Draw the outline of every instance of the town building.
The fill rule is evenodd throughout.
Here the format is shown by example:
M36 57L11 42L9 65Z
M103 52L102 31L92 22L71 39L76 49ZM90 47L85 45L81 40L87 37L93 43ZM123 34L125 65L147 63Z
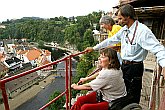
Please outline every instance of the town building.
M22 43L18 43L18 41L17 39L13 39L11 40L4 40L0 42L0 46L2 51L0 51L0 78L2 79L16 75L17 75L23 72L33 69L34 67L41 66L45 65L52 62L51 59L51 52L47 51L49 50L44 50L38 49L34 47L29 47L25 42L27 41L25 40L24 39ZM50 74L52 69L53 69L53 66L51 66L41 70L13 80L7 83L6 84L6 90L9 97L12 98L14 97L23 91L35 84L38 83L39 79L45 77ZM21 42L20 39L19 42Z

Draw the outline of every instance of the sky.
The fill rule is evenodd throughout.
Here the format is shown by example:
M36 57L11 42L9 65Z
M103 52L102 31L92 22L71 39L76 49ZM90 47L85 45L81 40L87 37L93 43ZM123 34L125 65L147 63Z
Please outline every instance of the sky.
M0 15L0 22L5 21L8 19L10 20L13 19L19 19L23 17L35 17L48 18L52 18L62 16L67 17L76 16L87 15L92 12L101 10L107 12L108 12L113 9L112 8L112 7L117 5L119 0L0 0L0 5L1 3L0 10L1 14Z

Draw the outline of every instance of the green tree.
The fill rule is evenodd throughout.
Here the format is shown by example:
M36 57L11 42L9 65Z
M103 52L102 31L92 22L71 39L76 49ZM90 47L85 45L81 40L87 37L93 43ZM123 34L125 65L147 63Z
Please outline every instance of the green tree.
M83 47L86 48L86 47L93 46L94 42L94 38L92 32L92 30L91 29L87 29L85 33L84 34L84 42L87 42L85 43L84 43ZM87 43L88 41L88 45Z
M49 106L48 107L49 110L58 110L62 109L64 104L65 104L65 99L63 95L62 97L61 97ZM49 97L49 101L53 100L55 98L59 95L60 95L60 92L59 91L56 91Z
M43 48L44 46L44 41L40 40L38 42L38 46L39 48Z

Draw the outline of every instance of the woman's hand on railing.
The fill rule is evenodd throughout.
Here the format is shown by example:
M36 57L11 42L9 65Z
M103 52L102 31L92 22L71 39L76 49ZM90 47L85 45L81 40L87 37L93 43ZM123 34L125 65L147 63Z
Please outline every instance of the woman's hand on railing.
M76 90L91 90L92 89L89 84L90 83L87 83L82 85L78 85L74 83L74 84L71 85L71 89L72 88Z
M93 47L88 47L83 51L90 52L94 51Z
M78 85L83 83L88 80L86 79L88 78L80 78L79 82L77 83Z
M76 89L74 88L78 85L74 83L74 84L71 85L71 88Z

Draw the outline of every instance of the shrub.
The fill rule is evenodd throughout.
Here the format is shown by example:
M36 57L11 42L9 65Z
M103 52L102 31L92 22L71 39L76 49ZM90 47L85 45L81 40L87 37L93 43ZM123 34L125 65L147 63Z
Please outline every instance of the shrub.
M65 103L65 99L63 95L62 97L61 97L49 106L48 107L49 110L58 110L62 109ZM52 100L59 95L60 95L60 92L58 91L56 91L50 96L49 101L51 101Z

